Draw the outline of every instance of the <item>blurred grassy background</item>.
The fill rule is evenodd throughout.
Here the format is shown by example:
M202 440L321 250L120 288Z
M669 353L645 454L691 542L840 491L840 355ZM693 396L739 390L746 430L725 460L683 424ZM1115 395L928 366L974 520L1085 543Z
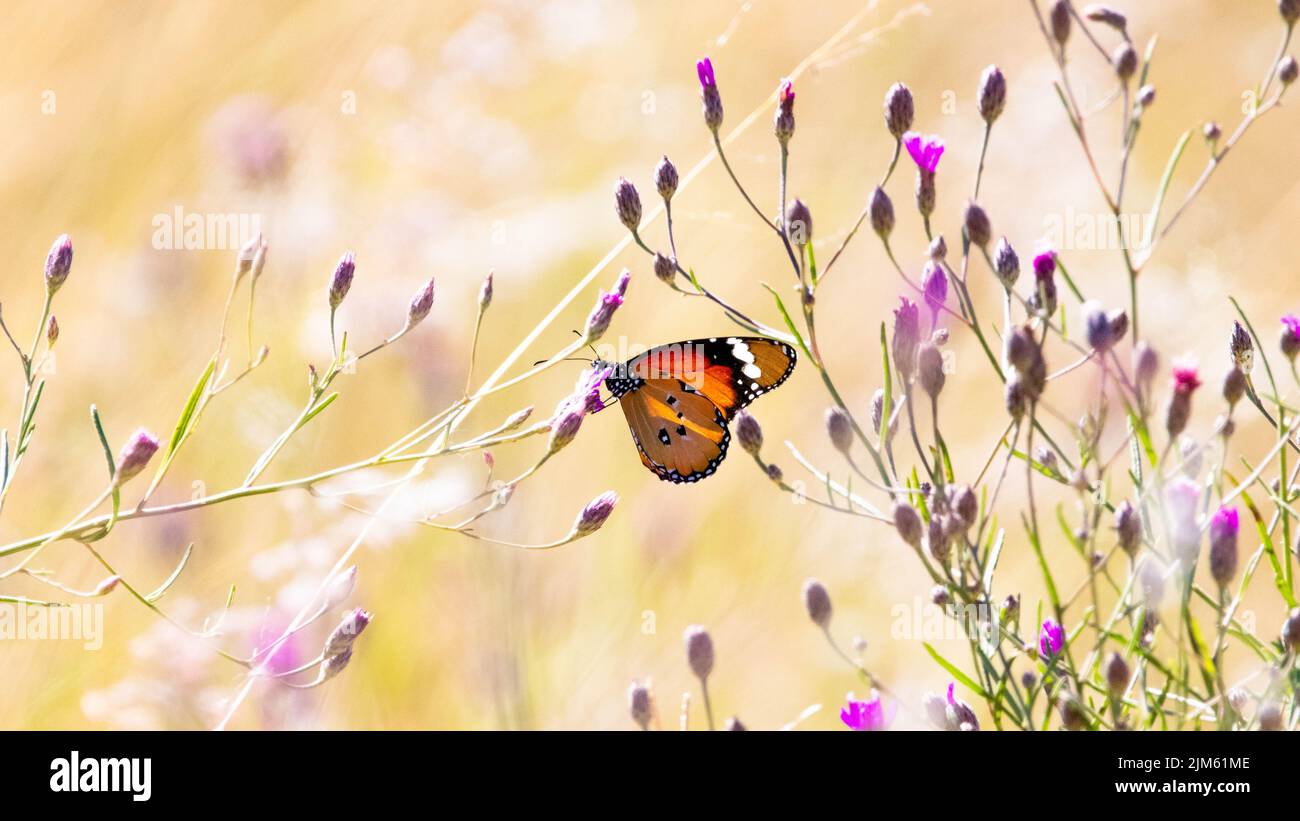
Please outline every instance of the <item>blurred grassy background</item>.
M709 152L692 63L711 54L732 126L770 97L780 79L864 7L863 1L633 4L574 0L471 3L9 3L0 87L3 234L10 261L0 294L6 320L26 340L39 313L43 254L59 232L72 234L77 258L55 308L63 331L31 452L0 520L3 542L59 527L101 489L103 465L86 407L98 403L115 444L139 424L166 434L213 346L235 250L157 250L150 243L158 213L257 214L272 248L258 293L256 342L270 345L270 361L213 405L155 502L231 487L299 408L307 363L328 361L326 282L340 252L357 251L357 280L339 318L356 346L378 340L400 325L408 298L430 274L439 278L436 306L425 326L342 381L341 400L296 439L267 477L286 478L370 455L461 393L479 281L494 268L497 287L478 358L483 376L622 235L608 192L626 174L652 203L651 169L665 152L685 171ZM948 681L914 637L890 635L898 606L914 614L928 595L928 581L891 531L781 496L739 452L701 486L671 487L643 470L618 412L590 417L577 439L483 528L498 538L542 542L562 534L587 499L614 488L623 502L598 535L548 554L524 554L410 526L381 526L366 543L354 602L376 613L349 670L327 687L304 694L258 689L235 726L382 728L625 728L628 681L651 677L665 726L676 726L681 692L691 688L680 637L688 623L709 625L717 647L714 708L753 727L779 727L812 703L827 705L806 726L833 728L845 692L863 689L807 622L798 591L808 575L828 584L841 642L864 636L871 670L913 700ZM917 128L946 137L935 226L952 238L978 153L977 75L991 61L1005 69L1011 92L990 148L982 200L1027 263L1047 215L1104 210L1052 90L1049 54L1025 3L883 2L799 80L790 192L811 204L821 259L836 248L890 158L880 101L892 81L907 80L917 96ZM1300 305L1285 246L1300 196L1294 169L1294 115L1285 109L1259 122L1143 275L1144 333L1164 355L1197 354L1209 381L1192 426L1208 433L1236 294L1270 341L1280 312ZM238 585L226 648L245 655L261 630L280 626L364 523L359 516L297 492L120 526L103 546L130 580L152 589L192 540L195 560L165 601L195 626ZM239 672L117 591L105 600L105 646L89 653L74 642L0 641L5 683L0 727L210 727ZM1229 133L1272 57L1281 28L1273 3L1166 2L1124 3L1138 45L1161 32L1152 80L1160 95L1144 123L1129 188L1134 210L1146 210L1169 150L1183 130L1217 118ZM712 287L771 324L778 321L759 280L786 284L783 256L714 164L678 196L678 251ZM881 376L876 337L900 290L876 240L863 234L818 296L822 345L847 399L863 411ZM634 281L607 340L647 345L729 331L721 315L660 286L641 253L626 252L595 282L606 288L625 264ZM972 478L1005 425L999 392L974 341L955 333L956 365L940 409L960 477ZM826 394L807 367L753 409L767 432L766 454L800 479L783 439L844 476L821 427ZM729 153L760 204L776 202L776 154L768 107ZM414 487L408 514L437 507L478 486L483 469L477 456L441 466ZM1084 291L1113 305L1127 298L1117 251L1062 251ZM576 363L485 405L470 430L530 403L546 413L572 385ZM1021 591L1028 625L1042 593L1027 544L1013 531L1003 558L1001 593ZM895 246L905 264L919 270L925 244L910 209L912 173L905 161L889 187L901 217ZM75 545L62 544L41 557L69 585L90 587L102 576ZM526 362L566 345L595 298L595 286L546 332ZM1095 104L1110 88L1094 52L1073 42L1080 92ZM1112 180L1120 129L1114 104L1093 117L1100 162ZM1076 418L1096 384L1084 368L1050 395L1065 418ZM1271 636L1282 610L1261 574L1247 607ZM1069 590L1082 578L1082 563L1059 538L1050 551ZM541 441L496 453L502 476L532 463ZM978 263L971 278L986 318L1000 305L988 274ZM1176 202L1207 153L1194 137L1171 197ZM1251 419L1234 442L1246 454L1266 450L1269 432ZM3 423L15 427L21 374L9 361ZM1024 491L1018 470L1002 494L1003 519L1013 521ZM234 350L243 347L243 301L235 303ZM313 632L290 651L310 659L320 638ZM5 591L48 596L48 589L12 580ZM937 641L954 659L968 659L960 641ZM1237 650L1227 656L1235 673L1251 669ZM645 233L662 246L659 222Z

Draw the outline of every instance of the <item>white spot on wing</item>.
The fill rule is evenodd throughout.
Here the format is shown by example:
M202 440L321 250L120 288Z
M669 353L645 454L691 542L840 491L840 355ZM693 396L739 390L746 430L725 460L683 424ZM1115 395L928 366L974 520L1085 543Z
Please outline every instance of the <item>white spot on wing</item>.
M742 371L745 376L751 379L758 379L761 375L761 369L756 365L751 362L743 367Z

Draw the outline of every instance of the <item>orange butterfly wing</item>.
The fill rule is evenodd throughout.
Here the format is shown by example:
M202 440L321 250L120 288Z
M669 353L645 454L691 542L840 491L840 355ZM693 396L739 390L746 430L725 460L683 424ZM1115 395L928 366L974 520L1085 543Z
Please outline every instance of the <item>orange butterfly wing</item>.
M723 411L705 396L680 379L650 379L620 397L620 403L643 464L663 480L679 483L694 482L713 474L726 455L731 438Z
M779 386L792 374L797 358L794 349L784 343L760 337L718 337L707 339L693 340L656 347L629 361L626 367L628 376L637 379L652 380L667 379L681 381L707 398L722 411L725 419L729 421L737 411L747 406L759 396Z

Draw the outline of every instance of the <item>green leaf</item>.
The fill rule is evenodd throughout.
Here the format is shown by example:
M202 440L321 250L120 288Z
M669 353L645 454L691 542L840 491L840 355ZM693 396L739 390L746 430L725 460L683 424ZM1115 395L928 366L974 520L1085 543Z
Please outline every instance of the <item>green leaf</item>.
M763 287L771 293L774 298L778 309L788 329L800 347L808 357L811 362L815 359L795 325L780 296L775 289L766 283L760 283Z
M209 361L201 376L194 386L187 400L172 434L167 453L168 457L175 452L189 432L196 408L216 367L217 359L214 355Z
M108 471L110 479L114 477L116 468L114 456L106 434L104 430L100 416L96 406L92 404L90 408L91 418L103 450L106 459Z
M987 562L984 571L982 584L985 592L991 596L991 587L993 576L1005 542L1005 529L999 528L996 533L996 536L991 549L988 554Z
M178 564L164 582L156 589L145 597L147 601L154 602L161 598L177 579L187 564L193 551L194 545L191 541L187 546L181 559Z
M339 393L335 392L330 394L318 403L305 415L299 428L304 426L323 411L338 398Z
M1059 595L1049 567L1042 550L1041 545L1028 520L1022 512L1022 521L1031 544L1036 555L1042 572L1049 597L1055 611L1060 612L1061 608Z
M1148 235L1145 239L1144 245L1149 246L1150 241L1154 239L1162 206L1176 167L1193 132L1189 129L1183 133L1173 150L1167 162L1152 205L1147 223L1148 227Z
M882 321L880 328L880 334L883 368L883 396L881 420L878 435L878 442L883 449L888 439L888 433L892 412L892 374L887 339L886 323Z
M942 667L959 682L986 701L991 701L992 697L979 685L959 669L947 660L932 646L927 642L923 642L923 645L933 660Z

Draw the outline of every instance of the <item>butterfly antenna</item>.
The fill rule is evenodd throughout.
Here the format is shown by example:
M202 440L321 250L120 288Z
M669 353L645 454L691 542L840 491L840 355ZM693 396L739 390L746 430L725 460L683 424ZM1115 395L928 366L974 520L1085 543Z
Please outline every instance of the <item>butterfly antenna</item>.
M587 343L587 347L591 350L596 359L600 358L598 352L591 343ZM570 331L581 338L583 335L581 332L575 329L571 329Z

